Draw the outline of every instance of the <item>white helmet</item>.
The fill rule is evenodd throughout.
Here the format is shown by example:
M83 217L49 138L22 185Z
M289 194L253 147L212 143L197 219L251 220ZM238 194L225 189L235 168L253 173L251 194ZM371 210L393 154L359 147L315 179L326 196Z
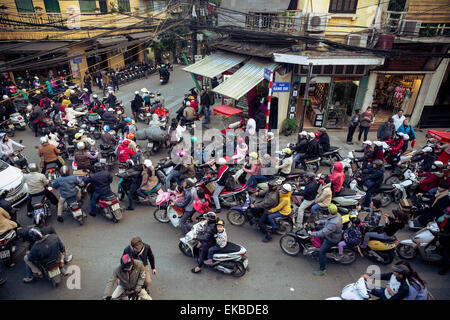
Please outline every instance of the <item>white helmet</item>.
M88 92L88 89L86 88L84 88L83 91Z
M372 142L369 140L367 140L362 143L370 146L372 145Z
M442 168L443 166L443 162L439 161L434 161L433 165L438 168Z
M94 93L93 98L98 98L98 96L99 95L95 94Z
M136 91L134 92L136 96L137 95L139 94L139 91Z
M383 142L381 141L374 141L374 145L377 146L382 146L383 144Z
M48 142L48 138L45 136L40 138L40 143L42 144Z
M69 121L67 124L68 127L71 128L75 126L75 123L73 121Z
M282 187L282 191L283 193L287 193L292 191L292 186L289 184L283 184Z
M29 111L32 111L32 105L30 104L28 104L26 108L28 112Z
M10 97L7 95L3 95L3 99L8 99Z
M80 150L84 150L85 148L85 143L81 141L82 142L78 142L77 144L77 148Z
M302 136L307 136L307 132L305 131L303 131L298 134Z
M106 111L110 112L114 112L114 109L112 108L108 108L108 110Z
M144 161L144 165L148 168L152 166L152 161L149 159L145 159Z
M432 152L433 151L431 147L426 147L422 149L422 152Z
M314 139L315 138L315 134L313 132L309 132L308 134L310 138Z
M227 161L226 160L226 159L222 157L218 159L217 164L220 165L225 165Z
M405 134L403 134L403 139L406 141L410 140L409 139L409 135Z
M186 104L187 107L191 106L190 105L190 101L187 101Z
M92 146L96 145L95 144L95 140L91 138L86 138L86 141Z

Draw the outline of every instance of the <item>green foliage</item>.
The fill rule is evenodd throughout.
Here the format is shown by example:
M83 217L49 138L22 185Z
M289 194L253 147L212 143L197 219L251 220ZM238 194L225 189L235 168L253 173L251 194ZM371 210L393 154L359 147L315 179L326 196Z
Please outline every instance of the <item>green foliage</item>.
M296 119L285 119L283 123L283 130L288 131L294 131L298 130L299 127Z

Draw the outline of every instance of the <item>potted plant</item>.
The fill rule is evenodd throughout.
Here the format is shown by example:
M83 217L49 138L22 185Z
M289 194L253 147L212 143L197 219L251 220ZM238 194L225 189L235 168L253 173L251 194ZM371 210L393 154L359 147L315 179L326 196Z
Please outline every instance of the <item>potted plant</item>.
M283 122L282 126L283 130L283 133L287 136L291 135L294 131L298 130L298 125L296 119L285 119Z

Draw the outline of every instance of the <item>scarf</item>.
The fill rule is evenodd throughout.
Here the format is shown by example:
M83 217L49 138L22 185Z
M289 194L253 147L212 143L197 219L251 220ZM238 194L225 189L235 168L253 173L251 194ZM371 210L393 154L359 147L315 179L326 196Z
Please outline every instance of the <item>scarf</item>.
M435 200L432 205L433 206L441 199L449 195L449 190L445 190L445 191L441 193L438 191L436 194Z

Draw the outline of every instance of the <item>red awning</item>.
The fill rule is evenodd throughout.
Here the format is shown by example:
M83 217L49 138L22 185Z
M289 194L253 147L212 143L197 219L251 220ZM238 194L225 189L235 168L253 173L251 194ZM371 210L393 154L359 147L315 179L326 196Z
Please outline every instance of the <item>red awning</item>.
M238 114L243 113L243 110L229 106L225 105L221 105L219 106L213 107L213 113L214 115L219 114L229 117Z
M433 138L437 139L439 141L445 143L450 143L450 132L441 131L433 130L428 130L428 135Z

